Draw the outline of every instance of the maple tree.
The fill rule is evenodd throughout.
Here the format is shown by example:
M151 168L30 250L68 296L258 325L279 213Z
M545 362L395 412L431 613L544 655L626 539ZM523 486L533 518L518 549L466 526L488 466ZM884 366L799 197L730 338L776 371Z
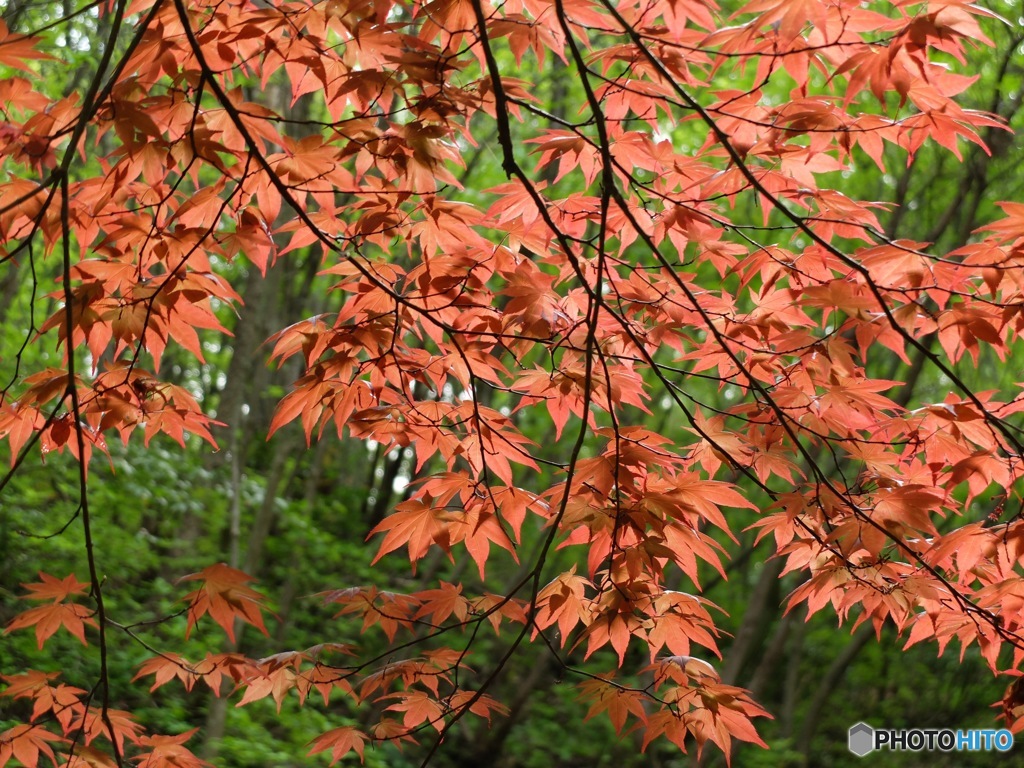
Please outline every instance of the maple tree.
M762 0L730 8L706 0L505 2L481 0L287 2L119 0L86 5L104 36L83 87L55 95L38 76L59 51L49 34L70 19L50 18L38 30L0 31L0 151L0 261L27 289L30 312L0 398L0 432L11 458L0 494L36 455L70 454L79 464L73 525L81 527L87 575L43 567L5 632L32 631L40 649L65 629L99 659L95 679L65 679L54 669L3 668L4 698L26 704L24 721L0 734L0 764L202 766L185 733L160 734L118 703L126 695L111 684L111 635L125 635L148 655L133 671L151 691L174 684L248 702L316 701L363 717L310 735L309 752L363 758L372 746L422 742L426 764L462 718L500 719L510 705L491 695L494 682L521 647L538 644L564 672L578 676L589 717L605 713L616 731L702 753L709 742L730 757L736 741L764 745L756 726L768 714L734 676L719 672L720 609L701 593L702 581L726 577L732 543L747 530L775 552L773 577L800 574L786 607L814 614L827 606L854 627L893 627L908 644L976 646L992 671L1020 678L1024 535L1019 386L981 389L966 372L1014 354L1024 322L1024 204L1003 202L1002 217L945 245L894 236L891 206L845 194L844 174L868 166L890 171L937 147L957 158L982 156L1009 128L998 109L973 110L958 103L973 76L956 72L998 14L959 0L881 3ZM378 560L399 551L436 574L432 552L473 563L479 579L439 579L422 589L325 579L319 597L331 614L386 636L386 650L367 652L357 635L251 658L238 644L243 625L269 635L266 599L235 555L178 577L185 639L220 625L225 650L167 651L146 634L167 618L108 611L117 556L97 540L91 481L112 441L225 444L234 461L244 441L248 403L222 401L214 415L179 369L204 364L226 333L253 334L232 312L261 312L251 286L292 260L308 273L293 315L250 347L293 378L261 435L275 442L300 429L305 443L353 439L392 459L382 498L401 480L403 496L367 527ZM578 101L548 101L524 76L552 69ZM490 152L505 178L482 189L472 167ZM909 377L935 370L949 394L915 391ZM1012 729L1024 728L1015 685L1003 713ZM507 638L499 656L478 653L487 633Z

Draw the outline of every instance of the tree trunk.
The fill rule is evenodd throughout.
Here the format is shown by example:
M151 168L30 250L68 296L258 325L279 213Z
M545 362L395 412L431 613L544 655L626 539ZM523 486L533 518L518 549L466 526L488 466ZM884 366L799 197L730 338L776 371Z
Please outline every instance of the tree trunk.
M835 658L813 694L809 708L800 732L797 748L805 756L804 760L807 765L812 765L811 752L811 744L823 711L829 699L836 690L846 670L874 635L874 627L870 621L860 626L841 653Z

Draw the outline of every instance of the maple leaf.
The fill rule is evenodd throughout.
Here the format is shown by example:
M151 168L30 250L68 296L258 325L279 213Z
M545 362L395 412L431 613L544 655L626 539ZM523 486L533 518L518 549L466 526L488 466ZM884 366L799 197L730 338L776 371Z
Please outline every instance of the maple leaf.
M490 721L492 714L506 715L510 712L507 706L485 694L468 690L460 690L451 695L446 701L452 712L456 713L462 710L466 710Z
M301 680L300 668L305 657L302 653L290 652L263 659L253 665L253 671L241 681L245 688L245 693L236 706L241 707L248 703L272 695L279 713L286 693L298 687Z
M7 684L1 696L16 698L29 697L35 697L41 689L49 687L49 681L56 679L60 673L54 672L45 673L34 669L25 673L14 675L4 675L0 676Z
M575 566L569 571L562 574L540 591L537 601L538 608L535 621L539 629L543 629L557 621L563 647L566 642L572 629L580 622L586 625L591 621L592 610L590 602L585 595L585 590L590 584L585 578L575 575Z
M30 594L23 597L37 600L50 599L54 602L61 602L72 595L85 594L89 585L80 581L72 574L60 579L39 571L41 582L21 584Z
M135 721L131 713L119 710L109 709L104 711L94 706L77 713L73 726L80 731L87 745L98 737L102 737L116 742L118 754L124 754L125 744L126 739L134 744L139 744L142 726Z
M580 698L592 702L585 718L588 720L602 712L606 712L617 734L621 734L630 714L641 722L646 722L646 712L644 708L644 697L642 692L616 685L612 682L613 676L608 673L585 681L579 685Z
M395 698L397 702L389 705L385 709L404 713L402 722L405 728L410 731L423 724L430 725L440 733L444 726L443 716L447 713L444 705L426 692L413 691L409 692L390 694L384 698Z
M1 695L14 698L29 698L33 700L31 720L35 721L44 715L51 715L62 727L65 733L70 731L73 719L80 717L84 706L82 698L86 691L63 683L53 686L48 682L57 677L57 673L44 673L30 670L27 674L2 677L9 684Z
M350 726L344 726L330 730L316 738L308 754L311 755L331 749L331 766L342 759L348 752L353 751L359 756L360 762L364 762L364 750L367 737L362 731Z
M303 703L311 690L316 689L321 695L325 704L329 703L331 693L335 690L340 690L353 699L357 698L349 681L346 673L324 663L317 661L312 668L302 671L296 684L300 702ZM352 650L342 650L343 653L352 654Z
M389 741L400 747L403 741L407 741L411 743L417 743L416 739L410 734L403 724L394 718L386 717L382 717L379 722L374 725L370 728L370 734L373 739L383 741Z
M117 764L113 757L90 746L79 745L69 757L64 766L71 768L116 768Z
M25 766L38 766L40 754L44 756L56 767L57 759L50 744L54 742L66 742L66 739L51 732L38 725L26 725L15 726L0 734L0 767L7 765L13 758Z
M191 691L197 681L202 680L216 696L222 696L222 684L225 680L238 681L252 672L253 664L250 660L239 654L230 653L212 654L208 653L204 659L194 663L177 654L171 653L165 653L142 662L132 681L150 675L154 675L154 682L149 691L153 691L175 678L180 680L187 691Z
M459 621L464 622L468 614L469 603L461 594L462 589L461 585L455 585L445 582L440 582L440 588L433 590L427 590L418 592L415 597L423 602L415 615L416 619L431 615L433 623L440 624L454 614Z
M47 639L62 627L66 629L84 645L87 645L85 634L85 625L96 626L96 621L92 618L93 612L84 606L74 603L62 603L67 597L84 593L89 585L79 582L72 574L60 580L40 571L41 582L22 585L30 592L22 599L44 600L49 599L53 601L49 604L32 608L17 615L10 621L5 629L5 634L23 628L34 627L38 646L41 650Z
M149 691L154 691L171 680L177 678L184 684L186 691L191 690L199 676L191 664L184 657L170 653L165 653L147 660L141 664L137 673L132 679L134 681L148 675L154 675L154 682Z
M413 611L419 602L415 597L388 591L379 590L376 586L354 587L320 594L326 603L338 603L341 607L337 615L360 613L364 616L363 632L372 626L379 626L391 641L400 627L411 628Z
M46 59L53 59L54 57L35 49L39 42L37 39L28 36L12 33L4 22L0 19L0 65L20 69L32 75L36 75L36 71L27 63L32 60Z
M224 629L230 640L235 641L234 622L237 619L254 626L266 635L267 631L263 621L261 605L266 600L260 593L246 586L253 579L243 572L221 563L206 568L199 572L183 577L178 581L201 581L203 586L182 598L189 603L186 639L202 616L208 613Z
M147 749L147 751L132 758L141 768L212 768L211 764L199 758L183 745L199 729L197 728L177 736L157 735L141 737L138 742L139 746Z
M778 29L783 45L789 45L800 35L801 31L809 21L817 29L824 29L827 24L827 6L808 0L799 0L795 2L788 2L781 0L757 0L742 6L742 13L755 12L762 13L757 22L761 26L773 24Z

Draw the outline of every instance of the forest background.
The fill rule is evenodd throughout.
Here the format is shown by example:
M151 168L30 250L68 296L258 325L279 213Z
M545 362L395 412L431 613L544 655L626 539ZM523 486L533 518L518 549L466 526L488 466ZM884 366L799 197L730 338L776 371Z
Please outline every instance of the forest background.
M653 19L629 18L696 103L662 87L670 78L638 53L641 38L611 29L612 6L461 3L187 4L198 40L181 30L182 3L107 4L10 0L1 15L0 343L4 476L0 497L1 732L14 742L26 722L55 735L33 743L43 755L75 746L80 764L111 765L127 750L174 749L108 717L115 710L153 734L186 735L191 753L224 768L324 764L354 748L370 766L662 766L698 764L693 731L651 741L635 723L651 714L651 624L629 625L634 641L593 640L598 613L563 620L548 601L526 643L516 632L531 611L527 576L544 587L578 571L598 586L604 556L584 546L608 535L609 563L629 549L582 507L546 517L533 508L581 462L607 454L608 434L630 435L663 480L659 449L681 452L700 480L678 514L694 531L690 558L645 549L673 594L698 593L720 636L699 616L665 649L698 688L710 662L716 680L750 691L759 736L723 747L740 766L853 765L846 728L861 720L891 727L995 727L1008 677L992 675L1020 661L1009 647L956 639L942 654L903 622L835 597L843 585L816 583L813 558L773 557L786 541L766 512L790 511L771 488L808 489L823 511L821 548L850 567L859 550L843 543L842 523L820 498L829 479L876 506L882 489L910 486L872 566L927 556L896 545L961 529L1017 531L1020 469L1008 438L977 437L969 425L996 419L1014 434L1022 352L1007 307L1018 306L1017 224L998 203L1022 198L1024 145L1009 132L1024 123L1024 6L1010 2L871 5L891 26L849 25L868 57L837 72L835 15L851 5L790 2L651 4ZM351 264L363 259L387 285L421 285L422 313L477 310L449 297L493 290L511 323L496 335L547 338L540 351L479 342L454 354L424 325L407 349L397 400L380 399L395 373L356 371L373 386L346 407L308 394L336 341L317 341L373 291ZM791 420L809 433L753 440L791 417L763 413L814 344L779 341L806 318L834 368L870 385L832 420ZM410 533L387 522L413 509L428 478L447 471L524 489L531 513L503 508L500 530L477 521L452 539L447 524ZM480 403L530 445L526 458L457 448L405 431L404 396L423 404ZM721 320L630 314L643 302L649 245L615 206L620 188ZM832 262L802 282L786 253L809 253L815 236L855 254L893 297L916 278L921 293L892 303L926 318L902 320L920 349L886 338L865 287ZM972 450L927 463L909 448L891 462L870 452L894 413L943 415L963 428ZM601 305L580 286L607 283L602 258L622 266L615 290L640 335L681 334L614 377L628 344L596 339ZM500 634L478 626L454 647L473 650L460 685L429 630L483 611L477 595L517 595ZM409 658L432 660L437 716L408 720L412 692L428 675L406 669L360 700L320 700L317 685L357 688ZM224 99L244 112L282 185L233 200L226 182L260 170ZM951 291L973 315L942 325L946 305L921 277L922 264L975 264ZM528 265L475 276L465 247L481 239ZM177 226L207 233L145 274L147 253ZM651 156L669 153L700 193L659 187ZM66 611L49 631L26 613L25 584ZM367 337L356 361L385 355L379 322L347 316ZM319 180L332 189L297 218L283 190L307 192ZM930 765L991 765L992 755L934 753ZM59 674L66 705L40 705L42 690L59 697L58 678L26 686L28 670ZM453 695L486 679L486 694L464 718ZM928 113L933 125L844 147ZM225 583L204 619L194 597L220 576ZM985 264L967 248L1002 220ZM992 573L949 562L965 590ZM717 332L738 351L731 366L711 358ZM25 179L55 193L30 211ZM340 259L312 232L315 224L351 252ZM969 301L988 288L996 323ZM228 658L213 681L195 659ZM181 286L143 291L180 267ZM701 765L724 765L722 749L704 748ZM287 47L325 42L323 60ZM486 9L493 47L473 33ZM503 73L505 94L486 84L490 66ZM886 756L886 765L918 765L918 754ZM0 744L0 762L34 756ZM400 311L381 302L374 311L395 324ZM515 163L544 195L527 195ZM236 33L247 14L261 22L247 34ZM209 53L213 65L186 52L193 43ZM1019 577L1016 559L994 582ZM923 442L943 431L919 422ZM437 416L438 433L462 428ZM87 476L74 456L91 451Z

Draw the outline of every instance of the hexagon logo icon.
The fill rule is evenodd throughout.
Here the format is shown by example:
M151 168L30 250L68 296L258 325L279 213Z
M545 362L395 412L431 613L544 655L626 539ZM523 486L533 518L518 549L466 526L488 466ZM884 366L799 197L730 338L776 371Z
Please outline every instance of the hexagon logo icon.
M850 752L860 757L867 756L873 749L873 737L874 729L865 723L860 722L850 727L848 734L848 747Z

